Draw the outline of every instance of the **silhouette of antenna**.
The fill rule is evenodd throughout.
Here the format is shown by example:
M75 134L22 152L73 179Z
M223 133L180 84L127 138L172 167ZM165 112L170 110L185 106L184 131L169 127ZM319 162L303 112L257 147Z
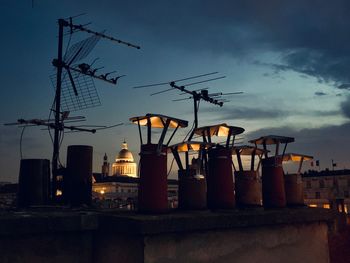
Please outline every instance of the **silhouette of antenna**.
M180 86L177 85L173 82L170 83L170 86L190 95L189 99L193 99L194 111L194 123L193 128L188 139L189 140L191 140L194 134L194 130L199 127L198 126L198 117L199 103L202 99L203 100L212 104L222 107L223 105L227 100L223 100L218 98L214 98L214 97L218 97L226 94L221 92L220 93L216 93L212 96L209 94L207 89L203 89L199 91L193 91L186 89L186 86L189 86L206 82L207 81L199 81L197 82L191 83L186 85ZM216 80L221 78L216 78L209 80ZM239 92L236 94L240 94L243 92Z
M98 35L93 35L89 37L76 43L70 47L64 56L63 60L70 65L87 57L102 37Z
M100 105L100 101L92 79L98 79L113 84L117 84L118 79L126 75L121 75L114 77L108 77L115 72L111 72L98 75L95 72L104 67L96 68L91 68L97 58L91 64L81 63L77 65L74 64L87 57L101 38L105 39L134 48L140 49L140 47L124 41L105 35L104 32L96 32L86 28L85 25L74 25L70 17L69 21L62 19L58 19L58 54L56 59L53 59L52 64L57 68L57 72L55 76L51 76L51 80L55 89L55 95L54 102L50 110L50 116L46 119L19 119L14 123L8 123L4 125L16 125L23 128L20 140L20 150L22 158L21 142L24 129L29 126L44 126L48 129L51 137L50 129L54 129L52 164L52 197L53 201L58 201L56 194L58 183L57 182L58 175L62 175L62 171L59 167L59 152L63 137L64 131L73 132L87 132L94 133L98 130L108 129L122 125L123 123L116 124L108 126L106 125L77 125L71 126L66 124L85 121L85 117L81 116L69 117L70 111L78 110L95 106ZM69 48L70 38L68 43L67 52L63 55L64 28L68 28L71 36L74 32L82 31L93 35L85 39L76 43ZM50 118L52 111L54 114L54 119Z
M97 75L97 71L102 68L93 68L92 66L96 60L96 58L91 64L83 63L73 66L73 64L80 61L88 56L101 38L104 38L115 41L118 43L127 45L133 47L139 48L139 47L130 43L110 37L104 34L104 31L100 32L96 32L88 29L81 25L74 25L70 17L69 22L63 19L59 20L59 25L63 27L68 27L70 33L81 31L93 34L89 37L76 43L69 48L61 60L55 58L52 63L58 70L58 67L65 70L64 74L61 73L61 111L74 111L99 106L101 105L99 97L92 78L102 80L111 84L117 84L118 79L126 75L122 75L108 78L110 77L108 76L116 72L114 71ZM50 77L54 87L56 88L58 74L50 76Z
M107 35L103 32L98 32L90 30L83 25L79 25L73 24L72 18L66 19L59 19L58 24L59 28L58 33L58 53L57 58L53 60L53 64L57 69L56 80L55 108L55 122L52 128L55 130L54 139L54 145L52 161L53 189L53 199L57 198L55 195L57 188L58 165L60 140L60 134L65 127L62 127L63 121L63 117L61 120L61 98L64 101L66 106L73 106L73 109L80 109L89 107L93 107L100 104L100 102L92 79L95 78L113 84L117 84L117 79L123 76L107 79L109 73L98 75L96 74L97 70L92 68L92 64L80 63L77 68L71 65L81 60L87 56L101 38L109 40L133 48L140 49L139 46L123 41ZM69 29L71 33L81 31L91 34L91 36L71 46L64 56L63 53L63 40L65 27ZM75 127L70 131L89 130L84 128ZM90 132L94 133L98 129L91 129ZM62 75L64 69L66 74ZM71 104L66 104L69 100ZM65 79L68 74L68 80Z
M50 128L55 129L55 124L53 120L37 119L27 119L29 120L22 119L18 119L17 122L13 123L9 123L3 124L7 126L16 125L37 126L45 126ZM109 126L95 125L91 125L67 126L63 124L62 123L61 130L66 129L77 132L89 132L94 133L98 130L110 128L122 125L124 123L120 123L118 124ZM75 121L73 122L77 122L84 121L84 119ZM93 129L88 129L89 126L89 128L93 127L97 127ZM83 127L88 127L86 128L81 128Z
M242 94L244 92L238 92L224 93L220 92L214 93L208 93L208 88L199 89L195 90L191 90L187 89L187 87L195 85L213 81L225 78L225 76L221 76L197 81L181 85L181 86L177 85L177 82L180 82L208 76L217 74L220 72L213 72L211 73L203 74L195 76L185 78L172 81L138 86L132 87L136 89L141 88L159 86L169 84L170 88L149 94L152 96L167 92L175 89L181 91L180 95L186 95L186 94L190 95L189 97L180 99L172 100L174 101L187 100L192 99L194 104L194 125L188 140L191 140L194 134L194 130L198 127L198 113L199 103L201 99L209 103L222 107L224 103L229 101L220 97L222 96L238 94Z
M211 72L213 73L208 73L200 75L194 76L189 77L176 80L165 82L158 83L154 84L143 85L137 86L135 86L132 88L137 89L141 88L150 87L159 86L169 84L172 82L177 82L193 79L202 77L215 74L219 73L217 72Z

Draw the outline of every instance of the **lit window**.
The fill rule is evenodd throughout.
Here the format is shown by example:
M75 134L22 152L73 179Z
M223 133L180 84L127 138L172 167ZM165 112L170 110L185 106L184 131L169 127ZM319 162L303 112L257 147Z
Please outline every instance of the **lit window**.
M316 208L317 206L317 204L309 204L308 206L312 208Z
M330 209L330 204L323 204L323 208L328 209Z
M343 211L342 205L340 204L338 204L338 212L342 213Z
M347 215L348 211L348 205L344 205L344 211Z
M56 191L56 196L62 196L62 191L58 189Z

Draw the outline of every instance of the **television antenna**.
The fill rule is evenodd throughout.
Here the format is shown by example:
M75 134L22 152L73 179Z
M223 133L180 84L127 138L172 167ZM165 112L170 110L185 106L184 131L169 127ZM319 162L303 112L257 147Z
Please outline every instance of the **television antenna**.
M140 49L141 47L107 35L103 32L99 32L93 31L85 27L85 25L73 24L72 18L68 19L58 19L58 53L57 58L52 61L53 65L57 68L56 79L55 109L54 138L54 145L52 161L53 193L56 193L57 186L58 166L60 139L60 134L62 130L61 112L61 100L62 90L64 78L62 75L64 69L68 75L68 77L75 97L81 96L84 98L89 98L90 104L88 103L83 105L85 108L99 104L98 96L94 95L91 96L91 93L85 94L79 94L78 92L79 86L84 93L83 91L94 89L94 88L89 89L89 84L85 82L81 85L75 83L72 72L74 72L80 76L84 77L84 76L97 79L113 84L117 84L117 80L123 76L118 76L115 78L108 78L109 73L98 75L96 73L98 69L93 69L91 64L82 63L75 67L72 64L81 60L87 56L101 38L109 40L118 44L125 45L132 48ZM68 28L70 35L79 31L91 34L90 37L75 44L63 55L63 45L64 29ZM89 131L92 132L97 130L95 128ZM78 103L78 109L82 108ZM53 196L55 199L55 194Z
M69 130L73 132L85 132L96 133L96 131L106 129L123 125L123 123L116 124L108 126L104 125L79 125L69 126L64 124L64 123L79 122L85 121L85 117L81 116L77 116L73 117L67 117L65 122L63 123L63 121L65 120L61 120L62 124L61 130ZM11 123L5 123L4 125L8 126L17 125L23 125L18 127L21 127L19 128L34 126L45 126L52 129L55 129L55 124L54 119L18 119L17 122Z
M178 85L177 82L187 81L194 79L201 78L217 74L220 72L213 72L194 76L175 80L167 82L164 82L146 85L132 87L136 89L152 87L159 86L167 84L170 85L170 89L163 90L150 94L151 96L167 92L173 90L179 90L182 92L178 95L191 95L186 98L176 99L172 101L191 100L192 98L194 107L194 123L190 135L188 139L190 141L194 135L194 131L198 126L198 119L199 101L203 100L211 104L217 105L221 107L223 106L225 102L229 101L221 97L223 96L241 94L244 92L236 92L224 93L220 92L214 93L209 93L208 90L210 88L205 88L194 90L190 90L186 87L213 81L225 78L227 76L221 76L197 81L181 85Z
M116 84L119 79L126 75L119 75L115 77L109 77L115 71L102 74L96 73L103 67L97 68L92 66L97 59L90 64L78 62L88 56L100 39L106 39L121 45L125 45L132 48L140 49L141 47L107 35L103 32L99 32L93 31L85 27L86 25L73 24L72 17L58 20L58 49L57 58L53 59L52 63L57 69L55 76L50 77L55 89L55 96L53 104L50 110L50 116L46 119L20 119L13 123L8 123L4 125L17 125L24 128L30 126L45 126L49 129L54 129L52 164L52 201L58 201L56 194L58 184L57 179L61 172L59 168L59 151L65 129L69 132L87 132L94 133L99 130L112 128L124 124L122 123L108 126L106 125L78 125L71 126L66 123L85 121L85 117L79 116L69 117L69 112L97 106L101 104L96 90L94 84L93 79L98 79L111 84ZM70 47L69 46L72 34L77 32L82 32L90 34L90 37L76 43ZM63 44L65 33L65 29L68 29L68 33L70 37L65 54L63 54ZM51 113L54 113L54 118L51 120Z
M99 130L107 129L123 125L123 123L108 126L104 125L78 125L70 126L65 124L69 123L73 123L82 122L86 120L84 116L77 116L69 117L69 112L63 112L62 114L61 127L61 131L65 131L65 133L82 132L88 132L95 133ZM20 128L22 128L20 139L20 156L23 160L22 147L22 141L24 132L27 127L40 126L45 126L47 127L41 130L49 130L55 128L55 119L18 119L17 122L11 123L5 123L4 126L11 126L16 125ZM60 139L60 145L63 140L63 135ZM64 130L70 130L67 132Z

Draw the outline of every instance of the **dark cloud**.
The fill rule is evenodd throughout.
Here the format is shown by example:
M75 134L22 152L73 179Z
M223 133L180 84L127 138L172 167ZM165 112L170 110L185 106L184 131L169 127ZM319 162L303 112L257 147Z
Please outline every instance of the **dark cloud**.
M341 168L344 166L350 167L350 163L348 157L348 150L347 146L350 145L350 123L346 123L339 126L331 126L318 128L297 130L291 127L267 128L248 133L247 132L246 139L247 141L253 139L266 135L272 134L295 137L295 143L289 144L287 151L313 155L317 159L321 159L321 162L326 163L330 162L331 158L343 164Z
M318 91L318 92L313 93L317 96L324 96L328 94L323 92Z
M245 107L239 106L241 107L230 107L227 105L221 108L205 107L200 109L200 118L204 115L206 120L219 119L224 121L234 119L253 120L276 119L285 117L290 115L291 113L287 111L282 110L261 108Z
M350 142L350 138L348 135L350 132L350 122L340 125L330 125L325 127L305 129L298 130L293 127L288 126L275 128L265 128L261 129L251 132L247 133L247 138L252 139L265 135L272 134L277 134L287 136L295 137L297 142L299 140L300 144L309 143L316 143L324 139L326 140L322 142L323 145L326 141L333 142L338 141L342 144L349 145L344 142Z
M343 89L350 90L350 84L342 84L338 86L338 89Z
M236 109L228 108L224 110L220 110L219 114L221 118L225 120L232 119L248 119L252 120L263 119L272 119L281 118L289 115L290 113L286 111L274 109L268 110L270 109L253 108L249 108L241 107Z
M311 76L317 78L319 82L330 83L332 84L335 83L335 86L340 87L337 83L349 81L348 71L350 64L350 58L346 58L339 54L339 57L331 53L324 52L318 51L314 51L310 49L306 50L297 50L291 53L284 56L283 60L287 65L274 65L274 68L280 71L284 71L291 70Z
M344 116L350 119L350 95L348 95L346 99L346 100L341 103L341 109Z
M339 115L339 111L297 111L299 110L288 111L280 109L275 109L239 107L232 108L228 107L225 107L215 110L212 108L205 108L201 109L201 114L209 115L209 120L213 118L217 119L220 115L220 119L225 121L234 119L236 120L240 119L245 120L250 120L279 119L288 117L293 116L305 116L316 117L323 116L321 117L330 116L335 116Z
M337 116L339 115L339 111L338 110L328 111L319 111L315 110L313 111L309 111L305 113L304 111L296 112L296 115L302 115L306 116L305 115L313 117L322 116L324 117L329 116Z
M347 31L350 26L348 15L350 7L350 2L345 0L325 1L318 1L316 5L314 1L281 1L273 0L263 1L255 0L247 1L243 0L233 1L228 0L216 1L198 1L129 1L120 8L112 8L119 11L119 19L125 20L126 15L129 22L128 29L133 27L149 37L168 46L199 52L208 51L218 54L230 54L236 57L240 57L248 54L267 51L277 52L281 54L281 65L274 65L277 70L291 70L315 77L320 81L339 84L350 82L349 70L350 66L350 36Z

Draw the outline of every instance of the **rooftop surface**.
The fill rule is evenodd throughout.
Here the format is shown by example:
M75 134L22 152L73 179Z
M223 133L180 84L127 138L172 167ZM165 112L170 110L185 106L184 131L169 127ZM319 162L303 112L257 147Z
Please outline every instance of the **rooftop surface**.
M83 209L53 208L37 208L29 210L4 212L0 212L0 236L37 234L76 231L92 231L96 230L121 233L148 235L177 232L187 232L213 230L214 229L220 230L237 228L267 226L268 225L310 223L324 221L331 223L335 217L335 212L330 210L304 207L298 208L288 208L276 210L265 210L261 208L257 208L244 210L229 210L211 211L207 210L199 211L177 211L166 214L154 215L139 214L135 212L97 211Z

